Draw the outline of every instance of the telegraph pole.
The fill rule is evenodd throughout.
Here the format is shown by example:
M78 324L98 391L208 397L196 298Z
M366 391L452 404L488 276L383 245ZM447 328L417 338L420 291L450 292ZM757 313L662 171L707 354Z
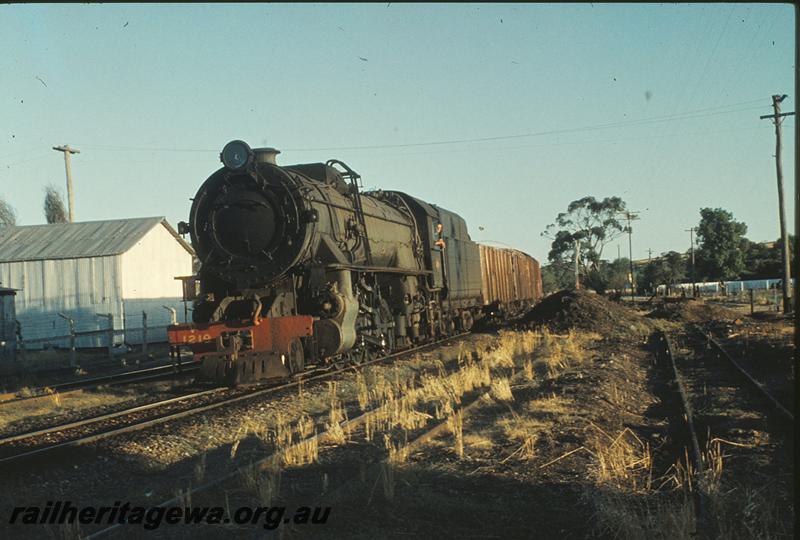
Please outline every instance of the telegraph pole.
M575 250L574 263L575 285L575 289L578 290L580 289L579 270L579 242L576 238L574 241Z
M776 139L776 154L775 152L779 206L779 213L782 247L782 253L783 273L784 275L782 288L783 296L784 314L792 313L792 307L789 293L791 280L789 244L786 223L784 204L783 177L781 159L781 129L782 117L790 116L795 114L794 112L780 113L780 104L788 95L772 95L774 114L761 116L760 119L770 118L774 120Z
M71 175L70 164L70 154L80 153L79 150L69 147L69 145L63 145L61 146L53 147L54 150L62 152L64 154L67 185L68 200L69 222L74 223L74 198Z
M638 212L633 212L627 211L622 214L626 217L628 223L627 230L629 238L630 274L631 296L631 300L635 302L634 293L634 287L635 281L634 268L632 254L632 232L631 221L638 219Z
M696 298L696 288L695 284L696 280L695 269L695 257L694 248L693 233L696 228L692 227L684 232L690 232L690 242L691 262L691 266L692 292L692 296Z

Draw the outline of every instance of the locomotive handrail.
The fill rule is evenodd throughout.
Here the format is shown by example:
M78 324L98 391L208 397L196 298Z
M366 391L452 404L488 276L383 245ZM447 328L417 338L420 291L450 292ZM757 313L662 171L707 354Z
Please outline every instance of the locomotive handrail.
M308 197L307 201L311 203L316 203L356 214L358 213L355 209L326 200ZM364 212L362 207L362 214L371 218L409 227L410 228L413 226L408 223L395 220L380 215Z
M332 159L326 162L326 166L340 165L347 172L341 175L344 177L349 177L351 182L355 213L360 226L359 236L363 244L367 262L372 265L372 257L368 233L367 231L365 217L360 195L358 180L362 177L344 163L338 160Z
M411 275L429 275L433 273L432 271L420 269L400 268L376 266L368 266L352 265L335 263L333 264L325 265L325 268L329 270L347 270L364 272L385 273L395 273Z

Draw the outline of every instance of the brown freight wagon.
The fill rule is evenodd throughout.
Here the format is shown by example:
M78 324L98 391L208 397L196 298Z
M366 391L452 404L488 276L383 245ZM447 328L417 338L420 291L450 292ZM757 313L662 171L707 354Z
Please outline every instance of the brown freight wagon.
M505 248L497 248L479 243L480 255L482 295L484 306L490 310L517 311L533 304L542 298L542 283L539 263L532 257L518 250Z

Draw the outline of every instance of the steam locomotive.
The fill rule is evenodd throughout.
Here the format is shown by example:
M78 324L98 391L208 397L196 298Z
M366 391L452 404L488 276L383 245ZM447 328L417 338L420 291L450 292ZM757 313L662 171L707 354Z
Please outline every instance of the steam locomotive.
M200 378L234 385L264 379L286 378L303 370L308 363L319 364L334 361L359 361L472 328L475 321L491 312L524 308L541 297L541 278L537 261L522 252L479 245L470 240L465 221L457 214L397 191L361 192L359 175L342 161L277 166L275 148L252 148L239 140L228 143L219 155L223 165L204 182L194 198L188 223L179 222L179 233L189 235L200 262L192 323L171 325L168 334L173 353L187 346L201 362Z

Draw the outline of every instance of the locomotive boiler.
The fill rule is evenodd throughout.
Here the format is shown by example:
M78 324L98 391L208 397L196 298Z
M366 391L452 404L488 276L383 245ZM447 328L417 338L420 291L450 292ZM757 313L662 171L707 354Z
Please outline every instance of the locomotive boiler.
M189 234L201 265L197 277L201 287L193 307L193 323L172 325L167 332L173 349L188 346L201 362L201 378L233 383L286 377L303 370L306 363L318 364L334 360L355 361L469 328L488 300L483 297L479 246L470 240L464 220L460 216L397 191L360 192L358 174L341 161L280 166L276 162L277 150L269 148L252 149L241 140L227 143L220 156L223 165L202 184L193 200L188 223L179 223L179 232Z

